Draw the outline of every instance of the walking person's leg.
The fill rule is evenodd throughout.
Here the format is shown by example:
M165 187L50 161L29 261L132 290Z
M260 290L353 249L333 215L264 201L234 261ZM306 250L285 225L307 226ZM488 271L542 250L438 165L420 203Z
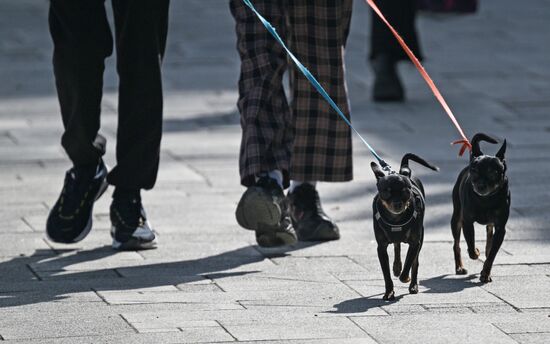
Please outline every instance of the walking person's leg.
M169 0L112 0L115 22L117 61L117 69L119 76L119 113L116 156L117 164L109 174L107 179L109 183L115 186L110 214L112 225L113 247L117 249L130 249L149 248L154 245L155 236L148 222L141 203L140 190L153 188L158 172L162 126L163 99L162 94L161 64L166 44L168 21Z
M94 201L106 190L105 178L107 170L101 158L105 151L105 139L98 134L100 123L100 111L103 81L104 61L112 52L112 38L107 19L103 0L76 1L72 0L50 0L49 25L54 45L53 62L56 85L65 132L62 137L62 144L73 164L73 168L67 171L63 189L59 198L51 210L46 225L48 237L57 242L68 243L80 241L88 234L92 226L92 213Z
M283 90L282 78L287 66L287 56L278 43L271 36L249 8L245 6L241 0L230 0L231 11L236 23L237 47L241 60L238 107L241 115L242 137L240 156L240 172L242 185L248 187L240 201L236 212L237 220L244 228L256 231L256 239L261 246L274 246L293 243L297 240L287 211L287 206L282 187L287 187L289 183L289 168L292 149L293 133L292 116ZM275 26L280 34L285 38L285 8L282 0L262 0L253 2L260 13Z
M371 13L370 59L375 75L375 79L373 89L373 99L376 101L402 101L405 97L405 93L397 72L396 65L400 60L408 60L407 56L394 37L388 28L378 17L372 10ZM412 0L399 1L389 0L379 0L377 4L390 23L398 32L418 58L421 58L421 54L418 35L415 27L416 9L416 1Z
M339 239L339 228L322 210L319 195L316 189L316 182L321 181L331 182L348 181L352 179L352 148L350 128L346 124L299 71L293 69L291 73L292 109L295 120L295 137L290 170L292 179L289 197L294 227L300 240L313 241ZM352 0L333 1L323 0L312 2L305 0L294 0L289 7L291 49L317 79L345 114L349 117L349 107L345 81L344 50L349 31L352 8Z

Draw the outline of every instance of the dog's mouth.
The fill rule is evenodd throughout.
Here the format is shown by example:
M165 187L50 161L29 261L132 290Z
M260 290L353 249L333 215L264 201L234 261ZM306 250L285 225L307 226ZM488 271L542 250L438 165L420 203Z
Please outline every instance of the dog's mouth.
M382 202L384 206L391 214L396 215L400 215L403 213L408 209L410 201L409 200L405 202L390 202L382 200Z

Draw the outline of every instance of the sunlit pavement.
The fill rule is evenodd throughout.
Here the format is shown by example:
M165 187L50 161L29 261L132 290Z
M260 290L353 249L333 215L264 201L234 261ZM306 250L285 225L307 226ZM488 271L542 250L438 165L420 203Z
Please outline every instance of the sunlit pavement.
M427 199L425 243L420 256L420 294L409 296L407 286L395 280L397 301L389 303L381 300L384 289L372 228L373 175L368 163L373 159L357 139L354 146L355 181L343 184L319 185L326 211L338 221L343 236L340 241L267 250L256 247L253 233L239 228L233 214L242 190L237 169L240 129L236 105L239 62L235 47L235 35L227 1L173 0L168 48L164 66L165 94L165 120L161 167L156 188L144 194L144 203L159 235L159 249L151 251L116 253L110 249L108 210L110 191L95 206L94 229L87 239L76 245L57 245L44 239L44 221L62 186L64 171L71 165L59 145L62 126L54 86L51 63L52 46L47 27L47 0L4 0L0 2L0 210L0 340L45 343L162 343L254 341L265 343L468 343L550 343L550 232L549 228L550 88L550 2L543 0L524 2L509 0L482 0L479 14L468 16L421 16L419 24L426 66L469 136L482 131L508 141L507 163L512 193L512 207L507 236L493 268L493 283L483 285L478 282L483 260L473 261L464 256L469 275L455 277L450 228L451 190L458 172L468 161L448 144L460 137L414 68L404 63L400 68L407 90L407 103L376 105L370 100L372 74L366 63L369 16L365 3L356 0L347 55L348 82L354 123L384 158L396 166L405 152L414 152L441 167L439 174L413 165L426 187ZM114 166L116 123L116 76L113 59L108 60L101 132L109 138L107 164ZM485 228L477 226L477 242L484 258ZM482 150L493 155L498 146L483 144Z

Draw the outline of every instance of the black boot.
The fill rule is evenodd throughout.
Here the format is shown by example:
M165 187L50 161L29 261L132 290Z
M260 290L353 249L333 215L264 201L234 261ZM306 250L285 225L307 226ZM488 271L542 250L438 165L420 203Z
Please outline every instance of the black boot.
M405 97L404 93L404 89L397 73L396 65L397 61L393 58L387 55L378 55L372 62L372 66L375 73L375 79L373 89L373 101L380 102L403 101Z
M288 198L290 202L290 208L292 221L297 235L300 241L319 241L338 240L340 236L338 227L323 211L318 193L314 186L305 183L296 187L292 193L289 193Z

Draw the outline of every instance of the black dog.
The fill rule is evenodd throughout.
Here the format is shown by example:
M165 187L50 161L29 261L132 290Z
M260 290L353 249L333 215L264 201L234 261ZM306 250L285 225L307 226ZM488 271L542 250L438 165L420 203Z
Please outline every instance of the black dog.
M506 149L506 139L495 156L484 155L480 150L479 142L484 141L496 144L496 140L482 133L477 133L472 140L472 148L469 166L461 171L454 187L452 196L454 208L451 223L452 232L454 239L454 253L456 274L466 274L461 257L460 242L460 233L462 227L470 258L476 260L480 255L479 251L475 246L474 222L486 225L487 237L485 254L486 260L480 275L481 282L486 283L492 281L490 274L495 257L503 241L506 232L505 228L509 215L511 197L508 187L508 180L506 176L506 164L504 156Z
M373 200L373 217L375 237L378 245L377 251L385 282L385 289L384 300L391 300L395 299L393 282L390 274L389 261L387 250L388 244L393 243L395 254L393 266L393 273L404 283L410 282L409 291L412 295L418 293L417 275L419 263L418 258L423 242L424 229L423 225L424 211L425 207L423 186L419 179L411 175L411 171L408 165L409 159L435 171L439 169L414 154L408 153L402 159L399 173L391 173L387 176L375 162L371 162L371 167L376 177L378 193ZM408 243L409 247L403 268L400 255L400 242ZM412 266L412 279L408 276Z

